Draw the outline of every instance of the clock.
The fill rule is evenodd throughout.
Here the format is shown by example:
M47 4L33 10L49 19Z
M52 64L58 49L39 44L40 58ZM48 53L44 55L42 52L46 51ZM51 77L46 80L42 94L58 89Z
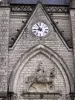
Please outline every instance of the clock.
M40 37L44 36L48 34L49 30L48 26L44 23L42 22L38 22L32 26L32 33L37 36Z

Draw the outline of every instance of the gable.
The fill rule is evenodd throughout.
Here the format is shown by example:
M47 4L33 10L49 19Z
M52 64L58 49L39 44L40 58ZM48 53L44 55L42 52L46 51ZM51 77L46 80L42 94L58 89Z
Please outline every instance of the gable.
M72 54L73 53L68 50L70 50L68 46L60 34L60 30L59 30L51 17L51 16L49 17L46 13L44 9L41 4L38 4L35 10L30 18L23 28L20 34L12 48L10 49L9 54L9 60L10 58L9 64L9 68L13 68L18 61L22 60L21 58L25 53L25 55L30 51L37 45L42 45L46 46L52 50L53 51L57 53L65 62L68 66L68 68L72 70L73 66L73 62L71 61L73 56ZM34 22L35 24L38 20L43 22L47 24L49 28L49 32L48 35L47 35L44 37L40 37L33 35L31 30L33 25L34 25ZM39 48L41 47L37 48L39 50L39 54L41 52ZM42 48L46 49L43 47L42 47ZM29 56L28 54L27 56ZM52 54L51 56L53 56Z
M66 46L68 47L68 46L62 36L60 35L61 34L60 30L57 27L50 15L48 16L45 10L39 2L34 12L33 12L32 16L30 18L27 23L24 24L23 28L22 28L22 30L20 31L20 34L19 36L15 42L13 46L13 48L19 40L23 33L27 35L27 34L29 34L33 32L31 31L32 26L34 23L37 23L38 21L41 21L47 24L49 28L49 34L48 34L49 36L43 37L46 40L50 37L51 38L51 36L50 36L51 33L52 35L54 34L59 36L63 43L65 43ZM30 36L28 38L30 38ZM32 35L32 34L31 34ZM34 37L34 36L33 36ZM52 40L52 39L51 40Z

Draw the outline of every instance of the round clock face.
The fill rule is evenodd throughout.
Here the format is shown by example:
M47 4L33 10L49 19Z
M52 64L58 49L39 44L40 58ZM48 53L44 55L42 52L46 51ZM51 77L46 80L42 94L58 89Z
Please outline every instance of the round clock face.
M47 25L46 24L42 22L39 22L35 24L32 26L32 33L36 35L37 36L41 37L46 35L47 33L48 35L49 30Z

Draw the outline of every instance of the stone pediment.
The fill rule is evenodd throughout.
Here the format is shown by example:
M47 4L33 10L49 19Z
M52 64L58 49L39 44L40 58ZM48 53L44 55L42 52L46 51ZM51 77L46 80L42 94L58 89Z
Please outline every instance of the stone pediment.
M52 36L56 35L56 37L59 37L61 41L65 46L68 50L69 48L63 37L61 35L61 31L60 31L55 23L52 18L50 14L48 17L48 13L47 15L46 11L43 6L39 3L38 4L36 7L36 8L31 16L27 22L25 23L24 24L23 29L22 27L21 31L18 32L20 32L19 35L13 45L12 47L13 49L14 45L15 47L18 42L18 40L19 42L21 38L24 33L27 38L28 39L34 41L36 39L36 41L38 41L38 37L37 39L35 37L37 36L33 36L32 31L31 32L32 25L38 21L41 21L47 24L49 28L49 34L48 35L46 38L42 37L45 39L47 39L48 41L49 37L52 38L49 40L53 39L51 40L55 39L53 38L58 39ZM49 36L50 35L51 33L51 36ZM31 34L32 36L30 36Z

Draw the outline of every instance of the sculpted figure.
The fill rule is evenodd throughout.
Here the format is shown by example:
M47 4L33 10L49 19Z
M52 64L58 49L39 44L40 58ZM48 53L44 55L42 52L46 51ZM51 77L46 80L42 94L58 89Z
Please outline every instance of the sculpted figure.
M38 68L36 72L36 82L42 83L46 83L47 82L46 75L46 74L43 67L42 68L42 63L40 63Z
M27 84L27 88L28 89L24 90L28 92L30 87L31 87L38 88L36 86L38 85L36 84L45 85L47 89L48 92L49 90L49 85L52 86L53 84L53 83L55 76L55 69L54 68L50 69L50 73L47 73L47 72L42 65L42 63L40 62L35 72L35 73L28 77L26 82L25 83Z

